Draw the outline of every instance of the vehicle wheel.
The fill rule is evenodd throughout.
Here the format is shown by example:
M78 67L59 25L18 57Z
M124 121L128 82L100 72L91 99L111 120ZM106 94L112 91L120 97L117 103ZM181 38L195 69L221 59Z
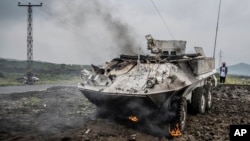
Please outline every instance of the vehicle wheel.
M199 114L203 114L205 113L206 105L205 91L204 90L202 87L199 87L195 89L192 94L191 103L191 109L194 114L201 113Z
M211 109L212 105L212 88L211 87L207 89L205 94L206 102L206 108L207 110Z
M187 103L186 98L182 97L180 101L180 103L178 107L177 116L177 122L181 131L184 131L186 124L187 110Z
M185 97L181 97L183 98L180 98L178 106L176 113L176 117L174 121L174 122L171 123L170 131L171 129L175 129L178 124L178 129L179 127L180 131L184 131L186 125L187 111L187 102Z

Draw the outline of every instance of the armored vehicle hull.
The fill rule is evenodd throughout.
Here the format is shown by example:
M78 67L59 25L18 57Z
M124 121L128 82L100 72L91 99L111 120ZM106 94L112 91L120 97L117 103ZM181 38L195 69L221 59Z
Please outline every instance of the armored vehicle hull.
M186 41L171 41L155 40L149 35L146 36L148 43L148 48L153 55L140 55L136 56L126 55L121 55L101 67L92 65L92 70L83 70L81 76L83 82L78 84L79 90L84 94L87 99L98 107L105 117L109 116L113 116L131 120L130 116L135 116L137 120L143 121L145 119L162 119L158 122L174 122L174 125L179 124L181 130L184 130L187 110L187 103L190 103L194 113L204 113L206 109L210 109L212 100L211 89L216 83L214 63L214 58L206 57L202 49L202 48L195 47L196 53L194 54L185 54Z

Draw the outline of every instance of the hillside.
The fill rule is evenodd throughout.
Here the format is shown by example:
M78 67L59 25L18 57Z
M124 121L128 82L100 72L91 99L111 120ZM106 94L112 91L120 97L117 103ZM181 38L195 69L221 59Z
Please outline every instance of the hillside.
M234 65L228 66L228 74L239 75L250 76L250 64L243 63L239 63Z
M61 71L65 73L79 73L79 70L81 70L81 66L79 65L58 64L50 63L48 62L34 61L33 62L33 69L34 73L59 73L56 71ZM11 73L9 72L18 73L26 73L26 69L27 65L26 66L26 61L23 61L11 59L5 59L1 58L0 61L0 68L1 72L6 72Z
M52 81L56 83L58 83L55 81L67 80L71 80L74 78L79 78L82 67L81 65L58 64L56 64L47 62L37 61L33 61L33 71L34 75L41 79L40 83L49 83ZM27 71L27 66L26 61L17 60L11 59L0 58L0 85L16 85L20 84L21 79L26 75ZM83 67L87 68L90 66L85 66Z

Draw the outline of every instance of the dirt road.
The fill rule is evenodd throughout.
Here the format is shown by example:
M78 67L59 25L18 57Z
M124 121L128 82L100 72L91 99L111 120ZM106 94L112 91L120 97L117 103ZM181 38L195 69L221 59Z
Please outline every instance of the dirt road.
M77 87L77 84L72 83L74 84L68 83L70 84L46 84L34 85L30 85L14 86L0 86L0 94L4 94L19 93L23 92L36 91L43 91L47 89L48 88L58 86L70 86L75 87L73 86Z
M16 93L0 95L0 140L13 141L25 141L34 140L41 141L45 140L62 141L69 141L74 140L79 141L134 141L132 140L141 141L166 141L170 140L179 141L184 141L188 140L193 141L197 140L198 141L208 140L219 141L229 140L229 124L250 124L250 86L218 86L213 92L213 107L209 112L203 115L188 115L187 120L187 126L185 131L181 137L169 139L150 136L114 123L109 121L99 119L95 119L95 106L88 102L80 92L74 87L58 87L60 86L47 89L49 90L20 93Z

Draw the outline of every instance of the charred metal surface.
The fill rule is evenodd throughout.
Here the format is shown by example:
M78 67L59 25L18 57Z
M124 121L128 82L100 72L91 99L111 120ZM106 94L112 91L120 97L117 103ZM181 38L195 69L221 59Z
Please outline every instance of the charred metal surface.
M107 62L101 67L92 65L92 70L83 70L81 76L83 82L78 84L79 90L93 103L102 111L110 110L112 115L128 118L128 116L137 116L140 124L140 119L162 119L153 124L158 128L158 125L162 125L163 120L166 125L166 121L171 121L175 115L178 101L183 97L188 101L192 100L190 96L193 90L197 87L202 87L209 84L211 79L215 79L214 74L215 73L214 58L206 57L202 47L195 47L196 53L192 54L185 54L186 45L186 41L176 40L154 40L151 35L147 35L147 49L151 51L151 55L126 55L122 54L119 58L115 58L109 62ZM163 136L166 132L162 133Z
M214 58L205 57L204 50L200 47L195 47L196 53L194 54L185 54L186 45L186 41L176 40L154 40L150 34L146 36L147 42L147 48L151 51L152 55L126 55L122 54L119 58L116 58L100 67L92 65L92 71L87 70L83 70L81 75L83 82L78 86L81 91L92 91L101 95L111 95L143 97L155 97L152 95L162 94L167 95L172 92L181 90L190 86L196 87L192 85L209 77L214 74ZM159 103L163 103L165 99L164 96L160 96L162 101L156 100L158 98L150 98L159 108Z

